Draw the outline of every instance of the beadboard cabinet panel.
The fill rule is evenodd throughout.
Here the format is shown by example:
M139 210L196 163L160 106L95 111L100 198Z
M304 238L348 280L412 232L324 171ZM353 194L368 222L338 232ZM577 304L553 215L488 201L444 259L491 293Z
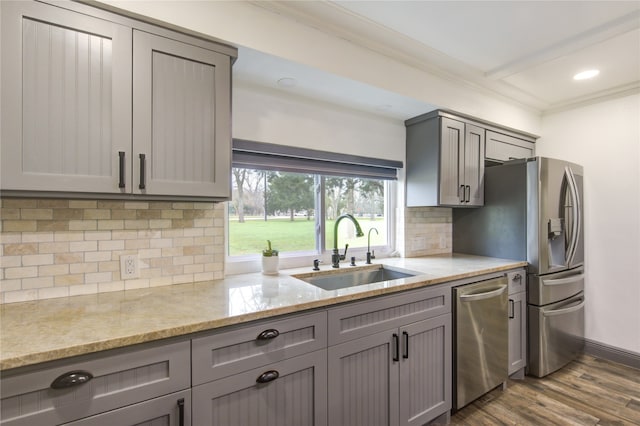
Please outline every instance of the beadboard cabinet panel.
M193 424L201 426L215 425L290 426L306 425L311 426L327 426L327 406L326 402L327 388L327 370L326 349L314 352L225 378L197 386L193 388ZM260 382L265 375L270 375L268 380Z
M53 6L32 2L4 2L2 6L2 47L3 55L2 86L2 187L17 190L100 192L118 191L119 164L118 151L129 155L131 148L131 72L131 30L118 24L70 12Z
M181 194L207 197L216 196L230 196L230 170L231 152L230 115L230 58L225 55L195 46L140 31L134 31L134 87L133 106L134 120L133 131L135 146L134 175L139 179L134 189L137 193L164 194ZM140 154L145 154L145 160L140 159Z

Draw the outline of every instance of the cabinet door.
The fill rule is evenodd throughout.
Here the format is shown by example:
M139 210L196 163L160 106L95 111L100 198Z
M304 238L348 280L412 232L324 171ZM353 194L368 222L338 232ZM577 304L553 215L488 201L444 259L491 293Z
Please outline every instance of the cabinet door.
M443 117L441 121L440 162L439 203L442 205L459 205L464 198L464 150L465 124L458 121Z
M396 346L399 338L396 330L379 333L330 347L328 351L328 393L329 425L372 426L391 426L398 425L399 416L398 395L398 361L393 360L399 356Z
M464 162L465 205L476 206L482 206L484 203L484 174L485 130L479 127L469 124L465 124Z
M132 405L105 413L69 423L63 424L66 426L102 426L107 425L130 426L191 426L191 405L190 390L180 392L153 399L145 402Z
M534 143L507 135L487 130L486 135L486 158L493 161L502 162L508 161L513 159L526 158L532 157L534 154Z
M400 384L400 425L423 425L451 409L451 315L447 314L408 325L400 328L401 341Z
M231 136L230 111L230 81L231 64L228 56L196 46L143 32L134 30L133 39L134 46L133 73L134 77L133 96L134 192L153 195L176 195L229 198L230 193Z
M123 26L53 6L35 2L2 2L2 152L1 189L22 190L101 192L117 193L124 190L119 187L119 152L129 159L131 143L131 30Z
M326 350L321 350L215 381L194 387L192 391L193 404L192 411L193 424L198 426L217 425L244 425L259 426L276 425L280 426L327 425L327 407L326 403L327 387L327 367ZM259 383L261 377L268 381Z
M526 366L526 361L527 357L526 350L526 291L509 295L509 365L508 372L510 375Z

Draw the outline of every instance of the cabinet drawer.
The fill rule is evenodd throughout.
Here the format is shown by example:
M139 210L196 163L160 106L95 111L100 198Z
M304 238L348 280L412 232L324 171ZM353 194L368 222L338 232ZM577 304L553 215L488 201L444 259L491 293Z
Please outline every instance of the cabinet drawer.
M526 272L523 268L519 270L513 271L507 273L507 277L509 288L508 294L513 294L526 291Z
M9 372L3 375L1 385L2 400L0 420L1 425L47 426L68 422L188 388L190 384L189 377L189 342L185 341L133 350L118 350L68 360L40 369L33 369L15 374ZM83 371L91 373L92 379L82 384L62 389L54 389L50 386L56 378L74 371Z
M170 425L191 426L191 393L190 389L150 400L69 423L65 423L64 426L103 426L107 425L130 426L153 426Z
M404 325L410 322L417 321L437 316L451 311L451 298L449 286L440 286L436 287L407 292L396 296L387 296L369 301L351 304L328 310L328 337L329 345L333 345L357 338Z
M193 386L242 372L247 370L326 347L327 337L326 311L273 321L266 321L250 326L193 339L192 342L193 360L192 364Z
M212 382L196 386L192 389L193 405L193 424L199 426L212 425L249 425L253 426L290 425L327 426L327 350L323 349L251 370Z
M534 154L534 143L499 133L487 130L486 135L486 149L485 153L486 159L503 162L515 159L532 157Z

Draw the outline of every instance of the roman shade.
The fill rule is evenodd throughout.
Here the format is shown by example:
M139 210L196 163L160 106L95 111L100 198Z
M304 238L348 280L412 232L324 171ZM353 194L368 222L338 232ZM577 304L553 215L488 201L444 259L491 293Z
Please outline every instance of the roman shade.
M397 169L403 168L403 163L399 161L351 155L325 151L267 143L238 139L233 139L233 146L232 163L234 168L248 168L264 170L273 170L300 173L347 177L357 177L369 179L397 180Z

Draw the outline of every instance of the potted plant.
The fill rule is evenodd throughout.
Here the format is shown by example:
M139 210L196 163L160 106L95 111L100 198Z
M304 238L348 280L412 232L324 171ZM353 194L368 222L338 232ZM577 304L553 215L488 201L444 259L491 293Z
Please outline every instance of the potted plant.
M279 263L278 250L272 248L271 241L267 239L267 248L262 250L262 270L263 274L269 275L273 275L278 274L278 265Z

